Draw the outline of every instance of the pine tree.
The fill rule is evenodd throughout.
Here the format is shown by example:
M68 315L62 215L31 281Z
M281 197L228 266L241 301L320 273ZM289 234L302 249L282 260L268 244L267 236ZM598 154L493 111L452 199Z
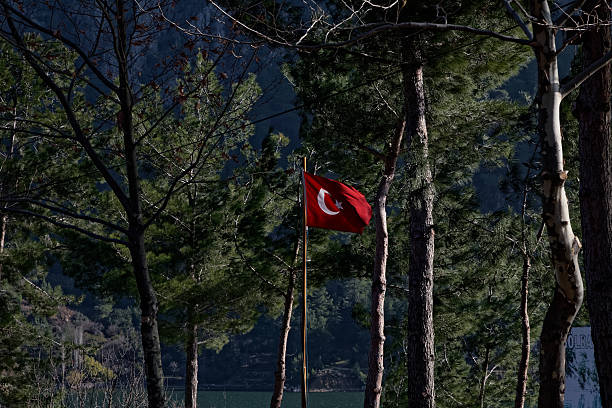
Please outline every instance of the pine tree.
M174 93L179 94L192 83L205 85L179 101L176 111L164 116L166 109L159 91L151 90L143 96L135 116L157 121L143 149L143 154L158 159L149 161L145 167L147 174L141 185L144 201L156 208L165 200L169 180L173 180L186 168L192 168L188 178L182 181L146 234L147 258L153 283L160 298L160 337L169 344L180 344L187 355L185 405L195 407L198 378L198 358L200 345L220 351L231 335L249 330L258 314L257 305L261 303L260 292L253 289L254 278L243 264L234 244L238 221L251 214L243 208L252 201L251 188L245 181L245 169L256 157L247 141L252 131L247 115L261 93L253 75L226 87L222 77L213 71L213 62L204 58L204 53L199 53L195 61L184 68L184 76L176 81ZM64 231L62 235L66 248L62 260L65 273L74 277L81 286L105 296L138 296L137 283L130 277L125 261L130 255L123 246L88 240L77 234ZM95 196L98 206L98 215L117 223L121 222L118 204L110 191L98 191ZM102 100L97 106L102 115L111 114L113 106ZM227 109L223 125L216 124L215 109ZM230 87L232 103L224 107L225 93ZM111 142L121 134L109 134ZM210 134L210 128L215 128L218 134ZM245 160L247 164L238 164L239 160ZM91 229L100 234L104 231Z
M244 218L253 217L253 212L244 210L256 196L250 185L243 185L243 168L233 170L233 177L225 176L234 163L230 157L238 162L238 152L242 152L242 159L248 163L254 160L248 140L253 128L248 124L247 115L261 93L252 74L246 81L233 85L234 97L226 118L232 128L222 129L220 139L205 140L209 154L194 169L188 183L172 197L158 223L153 225L149 236L150 260L151 269L155 275L160 296L162 337L174 342L182 341L186 353L185 406L193 408L197 405L199 344L218 351L227 343L230 335L249 331L258 315L257 308L263 301L256 287L256 280L236 249L235 243L237 231ZM183 102L173 133L159 133L151 142L157 146L175 145L179 146L197 143L203 130L212 127L214 119L202 107L209 99L222 99L224 88L212 70L212 62L204 60L200 53L193 66L177 84L179 88L191 82L207 82L209 87ZM179 147L164 166L153 171L169 173L178 172L196 158L188 149L184 154ZM142 188L152 201L161 200L157 196L166 189L154 175Z
M49 267L49 252L55 245L52 235L46 232L38 220L17 216L1 211L0 257L0 362L0 404L8 406L30 406L35 403L48 405L56 402L54 365L59 358L61 345L48 330L47 318L53 316L67 300L58 288L53 288L44 281ZM0 76L4 83L0 93L1 114L0 141L0 194L35 184L41 172L28 164L37 149L36 137L32 135L20 135L17 130L24 122L38 123L43 128L47 122L40 115L40 101L49 101L49 93L21 58L4 42L0 42ZM24 205L18 201L3 203L4 208L24 209Z
M353 54L335 50L331 54L338 57L321 65L322 52L315 57L305 56L305 60L314 62L303 69L304 76L314 84L304 82L308 87L301 94L313 102L333 93L331 85L336 81L350 90L331 97L331 103L313 109L315 113L308 140L315 144L314 150L338 173L365 178L364 173L371 171L366 163L374 163L368 155L376 151L377 135L392 133L393 115L402 110L401 94L393 91L401 87L394 82L398 75L379 75L392 70L384 66L392 62L378 58L363 46ZM427 89L432 89L427 96L433 105L428 118L434 122L431 154L435 176L441 178L443 195L450 194L469 178L477 168L471 160L482 160L485 150L473 155L474 144L493 145L494 138L482 140L479 132L486 133L497 130L496 115L502 112L510 117L514 114L511 105L501 101L484 101L489 90L501 84L506 76L504 69L527 58L519 53L502 67L498 65L499 58L492 55L511 55L504 46L497 48L488 42L483 44L481 61L478 57L470 58L459 51L445 56L445 50L451 51L468 38L462 37L444 49L428 52L423 58L428 61L425 68ZM418 159L418 149L405 153L400 182L408 186L403 188L412 193L400 201L408 208L412 198L422 190L415 176L423 159ZM390 229L391 242L405 241L407 224ZM497 68L483 82L476 82L470 73L480 69L484 72L493 67ZM511 145L502 143L492 149L488 157L509 152ZM333 73L318 73L335 63ZM482 116L470 121L472 112L482 112ZM403 341L403 345L423 343L412 339ZM404 257L415 251L404 247ZM397 206L398 198L393 195L392 208ZM405 286L405 281L398 275L399 286ZM415 373L409 374L402 370L402 374L414 379ZM345 66L347 74L343 76L339 68ZM355 89L346 85L362 83ZM315 59L322 68L314 69ZM307 94L309 89L316 90L314 95ZM426 400L419 391L419 400ZM427 38L426 42L434 42L434 38ZM406 258L403 263L411 265ZM407 315L407 321L414 321ZM377 80L376 74L383 78Z
M1 198L3 203L16 197L27 202L28 210L9 209L14 213L36 216L57 226L79 232L87 237L124 247L130 253L122 252L125 261L130 263L140 302L141 315L141 331L149 406L162 408L165 404L160 344L157 317L159 307L147 261L146 231L165 210L173 195L190 177L191 173L208 154L204 143L185 146L191 150L195 159L188 166L168 177L164 194L160 202L148 202L142 186L150 171L168 160L166 154L172 153L151 145L149 138L177 107L199 89L207 86L206 82L195 83L179 88L172 87L193 54L196 43L190 40L181 45L181 50L151 65L148 75L142 76L142 70L146 66L145 55L168 28L162 15L151 16L152 11L170 10L175 4L136 3L119 0L111 4L102 2L93 4L62 2L49 5L33 1L25 7L6 1L2 2L2 15L6 23L0 33L22 56L53 96L49 110L59 123L47 128L41 137L48 149L54 150L63 171L46 180L45 190L31 196L22 191ZM215 140L226 130L232 127L227 114L236 92L230 91L227 99L207 99L204 108L214 125L200 134L201 141ZM251 52L248 59L232 58L221 75L242 82L247 76L248 65L255 59ZM55 53L48 52L47 40L30 40L31 32L60 43L72 53L72 61L58 60ZM111 195L101 203L122 216L110 219L99 218L100 190L110 191ZM216 42L208 44L204 52L215 56L215 68L230 49ZM149 110L141 105L148 95L156 92L160 97L159 109ZM92 39L80 32L84 23L97 28ZM144 113L161 113L158 117L138 117ZM36 15L54 16L40 23ZM20 132L32 131L30 124L25 124ZM91 106L92 99L98 102L98 106Z

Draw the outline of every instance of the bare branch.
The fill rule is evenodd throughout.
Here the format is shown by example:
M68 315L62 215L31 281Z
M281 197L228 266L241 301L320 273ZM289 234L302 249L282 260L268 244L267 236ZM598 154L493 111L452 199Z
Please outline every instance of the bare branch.
M389 284L388 282L387 286L391 288L399 290L406 293L406 294L409 293L409 289L405 287L399 285L393 284Z
M49 298L56 301L59 299L57 299L49 294L49 293L34 283L24 276L22 276L22 279L27 283L33 287L37 290L41 292Z
M578 31L570 37L566 39L556 52L556 55L559 56L568 46L573 45L574 40L578 39L583 33L583 31Z
M522 5L520 2L521 1L515 1L516 6L519 8L524 15L526 17L530 20L532 20L532 17Z
M580 73L573 78L568 82L562 86L560 91L563 99L564 98L575 89L576 89L585 81L604 67L612 61L612 50L602 57L591 64L587 67Z
M513 18L521 28L527 37L529 41L533 41L533 35L521 17L516 12L512 7L510 3L510 2L514 0L503 0L505 6L507 10Z
M505 35L497 32L462 25L441 23L417 22L383 23L364 24L358 28L367 31L352 38L344 41L305 45L290 43L284 40L273 38L245 24L232 16L214 1L210 0L212 5L233 22L259 37L273 44L289 48L298 49L306 51L327 48L332 48L348 46L358 43L364 40L382 33L392 31L399 31L415 29L427 30L450 31L461 31L495 38L524 45L530 45L531 41L510 36Z
M538 232L536 236L536 245L539 243L543 234L544 229L545 225L545 224L542 220L542 222L539 228Z
M294 267L291 265L290 265L279 256L270 250L264 249L266 253L267 253L276 259L283 264L286 268L291 269Z
M371 154L378 159L383 161L386 159L386 155L383 153L375 149L356 141L353 141L357 147Z
M76 83L76 80L82 81L96 91L101 95L109 96L95 82L87 78L87 76L81 74L81 70L86 65L82 64L80 68L72 72L56 67L39 55L34 53L17 42L13 41L11 37L3 32L0 32L0 36L9 44L24 53L30 53L34 59L49 72L51 72L65 76L66 78L70 80L71 84L68 89L67 96L68 100L71 100L72 88Z
M572 6L568 10L564 10L561 6L560 8L562 14L554 21L554 25L558 27L563 27L571 19L573 14L583 6L586 2L586 0L575 0Z
M239 40L235 38L226 37L218 34L213 34L207 33L202 31L191 22L186 20L186 24L192 29L188 29L180 26L174 21L168 18L163 11L162 7L158 5L160 16L168 23L177 30L187 35L191 36L208 38L221 41L223 43L230 43L238 45L244 45L259 46L262 44L262 40L255 42L251 41ZM139 5L139 7L143 7Z
M192 163L174 178L170 184L164 198L160 201L161 203L159 207L147 222L143 226L146 230L165 209L176 190L179 182L194 169L196 169L200 163L210 155L210 154L217 146L223 138L224 134L221 134L217 139L209 151L203 156L206 145L202 142L202 146L197 151L196 156ZM233 101L238 90L247 73L248 69L255 57L255 53L253 53L241 75L236 86L234 86L232 92L228 98L222 110L218 115L213 125L205 138L205 140L213 136L226 112Z
M393 114L396 118L399 118L399 114L397 112L389 103L380 90L376 83L374 83L373 86L377 93L380 99L383 103Z
M182 102L179 100L177 100L166 109L162 115L160 115L158 119L137 139L136 144L138 144L152 132L170 113L174 112L175 108ZM230 43L227 43L222 51L218 54L217 58L213 61L209 69L203 76L205 78L215 69L225 54ZM191 96L201 88L201 86L199 83L195 88L185 94L187 98Z

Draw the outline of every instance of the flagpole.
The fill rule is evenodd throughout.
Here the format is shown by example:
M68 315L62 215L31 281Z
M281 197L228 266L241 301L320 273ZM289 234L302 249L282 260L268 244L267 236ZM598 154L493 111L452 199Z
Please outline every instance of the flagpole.
M307 304L307 225L307 215L306 192L305 178L304 173L306 170L306 158L304 155L303 162L303 171L302 175L303 187L303 232L303 282L302 305L302 338L303 354L302 377L301 396L302 404L302 408L307 408L307 366L306 362L307 356L306 352Z

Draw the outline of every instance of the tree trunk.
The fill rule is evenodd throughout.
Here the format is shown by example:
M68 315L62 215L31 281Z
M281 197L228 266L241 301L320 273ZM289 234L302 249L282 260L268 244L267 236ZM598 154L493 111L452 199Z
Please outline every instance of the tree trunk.
M4 261L2 257L4 252L6 233L8 220L8 215L4 214L1 219L0 241L0 280L2 277L3 269L3 265Z
M376 253L372 277L371 302L371 318L369 359L364 401L364 408L379 408L382 390L382 384L384 369L384 304L386 289L386 265L388 254L388 235L386 215L386 202L390 187L395 175L396 164L399 153L406 124L407 110L405 106L402 115L398 123L393 137L387 145L384 161L384 172L380 182L375 201L374 217L376 225Z
M65 353L65 347L62 341L61 348L61 382L60 389L63 396L65 389L66 382L65 377L66 370Z
M122 127L129 193L129 208L128 212L129 232L129 247L133 269L140 299L141 317L141 334L145 364L146 382L149 408L165 408L165 396L163 382L163 373L161 361L161 351L157 317L158 309L158 304L155 292L150 277L146 255L143 219L138 170L138 163L134 138L132 115L133 102L127 79L127 62L118 57L120 64L120 86L119 97L123 114L123 122ZM119 24L120 38L125 38L125 33L120 32L126 28L123 24ZM123 11L123 2L118 0L118 9ZM120 13L118 21L124 20Z
M517 383L515 399L515 408L524 408L526 391L530 352L530 325L528 311L528 290L529 274L531 266L531 259L529 255L524 252L523 257L523 272L521 282L521 302L520 309L522 324L522 334L521 357L519 364L517 379ZM526 253L526 248L524 248Z
M146 382L149 408L165 408L165 396L163 382L163 375L161 359L160 338L159 338L157 317L158 309L158 305L155 292L153 288L148 269L144 244L144 233L140 232L133 235L131 239L130 251L132 259L132 263L140 298L141 318L141 334L145 364Z
M538 90L536 102L538 107L538 131L540 139L543 168L542 175L543 186L542 201L543 220L547 230L556 282L553 299L545 316L541 335L539 408L563 408L565 385L565 344L570 328L583 300L583 289L578 260L578 253L581 246L579 240L574 236L570 221L568 203L564 188L567 172L563 170L564 165L560 124L560 105L562 97L560 90L555 41L555 33L547 0L532 0L531 11L538 24L533 24L535 46L534 47L538 71Z
M185 387L185 408L197 408L198 375L198 340L197 333L198 325L189 321L187 330L185 347L186 351L186 364Z
M16 95L12 95L13 106L13 117L14 117L12 126L13 130L7 152L6 161L11 160L15 152L17 125L17 99ZM0 235L0 280L3 273L3 265L4 261L2 257L4 252L8 221L8 215L3 213L2 217ZM6 187L11 181L3 177L0 181L0 193L4 193ZM15 181L15 187L17 187L18 177ZM8 202L4 206L8 206Z
M484 408L485 394L486 384L488 377L488 370L490 355L490 347L486 345L485 353L485 357L482 368L482 378L481 376L479 395L480 408Z
M415 187L410 202L410 252L408 274L408 299L406 345L407 375L409 379L407 393L409 407L433 408L435 404L434 373L433 287L433 266L434 250L433 209L434 189L431 172L428 161L428 137L425 116L425 96L423 78L423 69L419 56L415 56L416 65L405 70L406 105L411 107L407 127L407 133L411 141L410 154L416 168Z
M285 296L284 311L280 334L277 361L275 375L274 389L270 405L271 408L280 408L282 402L284 387L286 379L286 350L289 332L290 332L290 323L293 309L294 291L296 279L296 273L292 271L289 278L287 292Z
M140 192L140 179L138 169L137 146L135 141L134 126L132 115L134 100L129 79L127 19L125 13L127 9L124 0L116 0L117 44L115 49L118 66L119 85L117 93L121 109L121 121L120 126L123 136L127 181L129 192L128 222L129 246L135 277L140 298L141 316L141 334L145 364L146 380L149 408L164 408L166 404L163 381L163 373L161 361L161 351L157 317L158 309L158 304L155 292L151 281L147 263L144 236L145 228L143 221L142 202Z
M582 229L585 251L584 256L587 304L589 312L596 364L598 373L602 407L612 407L612 170L611 137L611 113L610 108L612 75L609 64L582 84L577 102L576 115L579 121L580 185L580 198ZM610 51L611 30L609 25L603 25L584 32L582 48L584 67L588 65ZM589 1L584 9L593 10L601 20L608 21L610 17L607 1Z
M372 277L371 299L371 317L369 361L364 402L364 408L379 408L382 390L382 382L384 370L384 315L384 302L386 290L386 264L388 253L388 235L386 219L386 200L391 181L385 174L380 182L375 203L376 241L376 252L374 269Z

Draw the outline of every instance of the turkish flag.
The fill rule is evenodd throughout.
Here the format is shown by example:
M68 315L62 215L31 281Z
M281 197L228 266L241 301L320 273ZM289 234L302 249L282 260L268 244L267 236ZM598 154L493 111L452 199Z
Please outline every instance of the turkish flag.
M304 183L307 212L307 226L350 232L362 233L364 228L368 225L372 215L372 211L363 194L353 188L336 181L304 172Z

